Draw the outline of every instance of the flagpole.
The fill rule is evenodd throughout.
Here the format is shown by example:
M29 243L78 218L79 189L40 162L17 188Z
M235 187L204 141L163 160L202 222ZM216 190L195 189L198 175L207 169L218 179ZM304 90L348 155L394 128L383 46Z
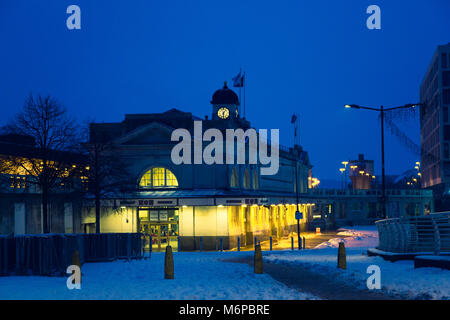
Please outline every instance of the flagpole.
M241 108L242 101L241 96L241 86L239 86L239 115L241 116L242 109ZM240 68L239 75L241 74L242 70L242 68Z
M243 107L244 111L244 117L245 119L246 105L245 90L246 82L245 75L245 71L243 74L243 97L244 103Z
M241 95L241 87L239 87L239 117L241 114L241 110L242 112L241 107L241 102L242 104Z

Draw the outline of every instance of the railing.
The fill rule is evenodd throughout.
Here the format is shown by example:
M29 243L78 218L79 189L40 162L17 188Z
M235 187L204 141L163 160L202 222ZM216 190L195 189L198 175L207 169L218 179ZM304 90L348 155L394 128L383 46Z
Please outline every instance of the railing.
M65 275L66 269L72 262L72 256L75 251L79 252L80 262L101 261L109 261L117 259L134 259L143 257L141 237L140 233L106 233L104 234L48 234L8 236L0 236L0 275L34 275L61 276Z
M450 212L444 212L440 213L434 213L427 216L422 216L403 218L396 218L381 220L376 222L379 234L379 244L378 249L385 251L397 253L413 253L417 252L432 253L436 255L443 253L450 253Z

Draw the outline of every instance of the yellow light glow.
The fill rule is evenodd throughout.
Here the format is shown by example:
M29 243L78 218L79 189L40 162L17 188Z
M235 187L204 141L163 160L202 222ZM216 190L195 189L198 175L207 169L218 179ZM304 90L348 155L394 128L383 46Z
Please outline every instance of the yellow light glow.
M348 161L343 161L341 162L345 167L348 163Z
M222 208L224 206L222 205L218 205L219 208Z
M248 206L246 204L242 204L242 205L240 206L244 208Z
M351 108L351 106L349 105L345 105L345 108Z

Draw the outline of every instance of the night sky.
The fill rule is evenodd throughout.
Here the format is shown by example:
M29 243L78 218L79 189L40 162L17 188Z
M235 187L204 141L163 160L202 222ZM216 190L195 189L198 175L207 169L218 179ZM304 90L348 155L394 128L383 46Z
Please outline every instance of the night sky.
M379 123L374 112L344 109L344 104L351 103L369 106L394 106L419 101L419 86L437 45L450 42L450 2L445 0L413 1L215 1L211 0L179 1L126 1L0 0L0 101L2 125L20 109L30 92L52 95L64 104L79 122L91 119L101 122L121 121L125 113L145 113L162 112L174 107L201 117L211 114L210 100L213 92L238 73L241 66L247 73L247 117L255 128L280 128L281 144L290 145L293 141L290 119L293 112L299 113L301 143L309 153L314 175L321 179L339 179L340 161L356 158L359 152L374 160L377 174L380 170ZM386 140L386 174L397 174L413 167L419 156L412 153L387 131ZM82 30L66 29L66 7L72 4L80 5ZM381 7L381 30L367 30L366 25L366 9L371 3ZM398 125L417 144L420 140L418 121Z

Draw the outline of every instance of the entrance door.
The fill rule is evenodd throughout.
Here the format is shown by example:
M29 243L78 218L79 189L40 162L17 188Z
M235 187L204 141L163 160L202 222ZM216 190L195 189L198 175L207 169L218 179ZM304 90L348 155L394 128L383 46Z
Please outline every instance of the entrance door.
M178 250L178 215L176 215L176 210L172 209L139 209L139 217L140 233L143 234L144 242L144 250L150 250L150 245L152 251L164 251L166 247L170 244L173 250Z

